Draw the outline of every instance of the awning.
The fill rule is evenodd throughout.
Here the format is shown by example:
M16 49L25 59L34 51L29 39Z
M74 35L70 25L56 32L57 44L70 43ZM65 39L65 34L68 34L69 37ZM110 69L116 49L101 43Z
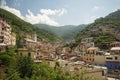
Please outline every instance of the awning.
M120 47L112 47L111 50L120 50Z

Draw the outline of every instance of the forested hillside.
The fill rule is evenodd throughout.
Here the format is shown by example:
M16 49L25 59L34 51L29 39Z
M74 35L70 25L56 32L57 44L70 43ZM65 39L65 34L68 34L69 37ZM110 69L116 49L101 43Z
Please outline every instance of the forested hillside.
M5 10L1 9L0 10L0 16L1 16L6 19L7 19L9 23L12 27L12 32L15 32L17 36L17 40L18 39L21 33L25 33L32 34L35 32L36 32L39 38L43 38L49 41L53 41L57 39L59 39L56 35L48 31L46 31L35 26L31 24L26 22L13 14Z
M116 11L112 13L111 13L105 17L104 18L102 17L95 20L94 23L88 25L85 29L81 31L77 34L76 39L78 42L83 38L88 37L94 37L95 42L96 46L97 46L103 49L108 49L110 43L116 41L120 41L120 10L118 10Z

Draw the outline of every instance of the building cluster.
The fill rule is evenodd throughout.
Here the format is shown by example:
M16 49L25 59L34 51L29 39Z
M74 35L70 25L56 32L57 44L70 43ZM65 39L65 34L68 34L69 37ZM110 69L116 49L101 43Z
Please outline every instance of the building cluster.
M58 42L51 43L42 38L37 38L37 35L35 34L29 35L31 34L26 34L25 37L24 37L19 40L19 44L20 44L18 48L18 55L25 56L29 56L34 60L52 60L59 57L58 55L60 54L61 50L60 46L62 45Z
M91 38L86 38L81 40L81 42L76 48L77 53L78 53L83 61L87 64L91 65L102 66L106 67L108 71L107 76L118 78L120 75L120 42L115 42L110 44L109 53L105 51L100 50L99 48L94 45L94 39L90 37Z
M60 42L50 43L48 42L44 39L39 39L38 40L37 35L34 34L32 37L33 38L27 37L23 39L25 40L22 41L24 45L22 48L18 48L18 54L21 55L27 55L31 57L36 62L41 62L45 61L47 62L53 67L55 66L55 62L58 61L63 68L64 69L65 69L64 71L74 72L75 71L80 70L86 66L86 65L91 67L96 66L102 66L99 68L93 68L93 70L90 70L90 73L94 73L94 71L95 69L95 72L99 72L99 74L103 74L109 77L111 77L118 78L120 73L120 42L111 43L109 53L105 51L100 50L99 48L95 46L93 37L82 39L79 45L73 49L72 49L68 47L63 47ZM89 67L87 71L89 72Z
M81 41L75 48L71 49L70 47L66 47L59 41L53 42L55 43L50 43L44 39L42 38L37 38L37 37L36 33L32 34L24 33L24 37L22 37L19 39L19 43L17 45L18 49L17 51L17 55L22 56L27 56L31 57L34 61L35 62L42 62L44 61L48 62L53 68L55 66L55 62L58 61L65 71L69 71L71 75L74 71L82 70L80 69L86 68L87 70L86 76L89 72L90 73L89 75L93 76L94 75L99 75L102 73L102 75L106 75L111 77L111 76L116 78L120 76L120 42L111 43L109 53L105 51L100 50L100 48L95 46L94 42L94 38L92 37L82 39ZM6 47L11 46L15 46L16 44L16 35L11 31L12 29L10 25L8 24L7 20L1 17L0 18L0 51L6 50L5 49ZM74 43L74 40L70 41ZM99 69L98 66L101 66ZM97 68L95 67L96 65L97 67ZM102 80L101 77L100 80ZM105 67L107 68L102 68ZM107 70L107 74L106 72ZM94 74L92 75L91 74Z
M4 17L3 19L0 15L0 51L4 51L6 47L11 46L15 46L16 44L16 35L10 31L13 29L11 27L8 23L8 22Z

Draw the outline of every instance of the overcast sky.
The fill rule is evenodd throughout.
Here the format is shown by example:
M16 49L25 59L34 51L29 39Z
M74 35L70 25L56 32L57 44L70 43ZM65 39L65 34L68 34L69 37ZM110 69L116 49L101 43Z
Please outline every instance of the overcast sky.
M96 18L103 17L114 11L117 11L115 10L120 9L120 0L0 0L0 7L5 9L13 13L24 20L33 24L43 23L44 24L59 26L60 25L72 25L87 24L92 23Z

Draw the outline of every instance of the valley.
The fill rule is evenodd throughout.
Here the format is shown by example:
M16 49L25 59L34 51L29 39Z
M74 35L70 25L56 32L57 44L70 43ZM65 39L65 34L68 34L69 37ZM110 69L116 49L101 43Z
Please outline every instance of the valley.
M0 79L3 80L109 80L109 78L118 79L119 79L120 69L120 11L119 9L107 15L107 16L96 19L93 23L88 24L74 25L56 26L52 26L45 24L32 24L25 21L8 11L0 8Z

